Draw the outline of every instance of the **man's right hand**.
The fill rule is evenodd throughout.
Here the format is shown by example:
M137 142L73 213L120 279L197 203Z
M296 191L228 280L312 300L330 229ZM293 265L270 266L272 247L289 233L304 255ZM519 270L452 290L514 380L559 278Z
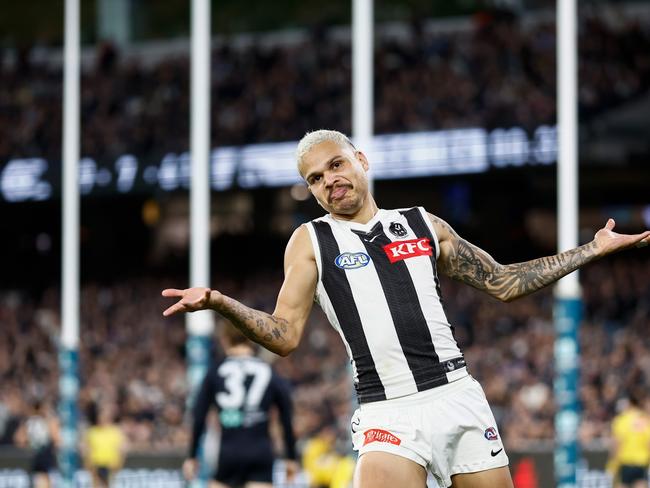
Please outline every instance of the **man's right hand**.
M197 458L189 458L184 461L182 468L183 475L185 479L189 481L194 479L197 475L199 466Z
M221 296L219 292L211 290L210 288L196 287L182 290L176 289L166 289L162 291L162 296L181 298L178 302L166 309L163 313L164 316L169 316L177 313L192 312L211 308Z

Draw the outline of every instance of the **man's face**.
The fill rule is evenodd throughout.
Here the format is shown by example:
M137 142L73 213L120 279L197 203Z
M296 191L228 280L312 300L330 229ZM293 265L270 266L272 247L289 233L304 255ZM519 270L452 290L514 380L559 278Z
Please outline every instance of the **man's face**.
M321 206L330 213L344 215L352 215L359 211L367 198L368 192L368 181L367 176L368 162L365 156L360 152L347 145L343 147L332 141L325 141L313 147L303 158L299 171L307 183L310 190Z

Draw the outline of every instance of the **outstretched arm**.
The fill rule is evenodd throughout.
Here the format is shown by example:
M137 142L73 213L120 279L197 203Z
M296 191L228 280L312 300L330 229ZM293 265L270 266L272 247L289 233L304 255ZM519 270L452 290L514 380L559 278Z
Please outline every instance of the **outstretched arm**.
M278 297L275 310L272 314L250 308L236 300L210 288L168 289L162 291L163 296L181 298L178 302L166 309L162 315L167 316L182 312L190 312L206 309L213 309L228 319L251 340L280 355L286 356L298 345L306 322L312 307L317 280L317 268L309 234L305 227L301 226L293 234L286 248L284 264L285 278Z
M443 220L429 214L430 219L439 237L441 251L438 261L441 271L451 277L484 291L503 301L510 301L529 294L554 282L582 266L606 255L634 246L644 246L650 242L650 231L634 235L626 235L613 232L615 223L613 219L609 219L604 228L599 230L592 241L584 245L559 254L516 264L504 265L499 264L486 252L463 239Z

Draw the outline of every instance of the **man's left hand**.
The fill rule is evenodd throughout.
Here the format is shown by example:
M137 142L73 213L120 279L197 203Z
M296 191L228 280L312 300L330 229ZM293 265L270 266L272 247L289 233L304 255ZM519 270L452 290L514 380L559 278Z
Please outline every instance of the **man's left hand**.
M602 256L628 248L633 246L642 247L650 244L650 231L646 231L642 233L633 235L621 234L614 232L615 222L611 217L607 222L604 228L600 229L595 235L594 240L598 249L598 253Z

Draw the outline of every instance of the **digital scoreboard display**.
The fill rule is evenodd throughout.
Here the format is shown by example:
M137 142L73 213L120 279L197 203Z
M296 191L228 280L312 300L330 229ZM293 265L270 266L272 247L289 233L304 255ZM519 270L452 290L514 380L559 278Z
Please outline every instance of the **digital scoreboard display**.
M554 164L557 157L557 133L555 127L540 126L530 135L521 127L488 131L481 128L470 128L440 131L374 136L370 148L358 148L367 154L371 165L372 177L376 180L425 177L440 175L479 173L500 167ZM148 193L165 192L188 189L190 182L190 153L167 153L160 161L144 162L129 154L122 155L110 164L98 164L94 158L84 157L79 161L79 182L81 195ZM210 169L211 187L215 192L235 187L245 188L289 186L301 181L295 162L296 141L217 148L210 153ZM61 196L61 163L38 158L23 158L0 162L0 201L12 202L41 201Z

